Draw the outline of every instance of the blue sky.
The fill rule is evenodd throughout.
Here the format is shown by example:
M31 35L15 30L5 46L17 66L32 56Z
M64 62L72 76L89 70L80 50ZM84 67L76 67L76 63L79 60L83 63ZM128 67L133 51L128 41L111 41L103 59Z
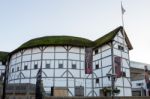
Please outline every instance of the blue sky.
M25 42L33 38L50 35L69 35L82 37L94 40L98 38L112 30L121 25L121 13L120 4L121 0L0 0L0 51L11 51L15 49ZM131 60L143 62L150 63L150 46L149 42L150 42L149 36L150 30L149 25L150 27L150 0L123 0L123 5L126 10L124 17L125 25L125 29L134 48L130 53Z

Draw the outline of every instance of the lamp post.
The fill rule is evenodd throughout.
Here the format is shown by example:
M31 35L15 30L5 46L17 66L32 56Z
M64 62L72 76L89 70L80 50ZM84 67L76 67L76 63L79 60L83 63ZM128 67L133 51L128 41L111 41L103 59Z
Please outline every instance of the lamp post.
M112 95L112 99L113 99L114 95L115 97L114 93L114 89L115 85L116 75L114 74L107 74L108 79L111 80L111 84L112 90L111 91Z

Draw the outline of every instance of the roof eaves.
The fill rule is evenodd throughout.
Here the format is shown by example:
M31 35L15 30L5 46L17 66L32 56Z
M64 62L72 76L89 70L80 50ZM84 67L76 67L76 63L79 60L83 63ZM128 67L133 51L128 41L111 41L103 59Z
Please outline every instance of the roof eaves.
M94 49L103 45L111 41L112 39L113 41L113 39L119 31L121 28L122 30L122 26L121 26L117 28L105 35L100 38L98 38L98 39L94 41L95 45Z

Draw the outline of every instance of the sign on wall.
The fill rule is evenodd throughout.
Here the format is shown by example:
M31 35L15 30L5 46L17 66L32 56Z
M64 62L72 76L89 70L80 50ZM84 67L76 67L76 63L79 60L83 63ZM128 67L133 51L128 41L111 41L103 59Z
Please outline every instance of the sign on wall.
M93 54L92 48L85 48L85 74L91 74L92 72L92 61L93 57L92 52Z

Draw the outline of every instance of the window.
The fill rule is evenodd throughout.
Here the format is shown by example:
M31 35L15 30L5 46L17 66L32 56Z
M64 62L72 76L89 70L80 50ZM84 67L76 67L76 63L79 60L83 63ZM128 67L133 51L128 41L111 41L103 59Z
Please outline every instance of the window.
M126 73L124 72L122 72L122 77L126 77Z
M98 49L96 49L95 52L95 54L98 54Z
M26 64L24 67L24 70L27 70L28 68L28 66Z
M76 64L72 64L72 69L76 69Z
M19 71L19 67L17 67L17 71Z
M46 64L46 68L49 69L50 68L50 64Z
M14 72L14 68L12 68L12 74Z
M123 47L119 45L118 44L118 49L124 51L124 47Z
M59 64L58 68L63 68L63 64Z
M99 83L99 78L96 78L96 83Z
M143 86L143 83L136 83L137 86Z
M36 64L34 64L34 69L38 69L38 65Z
M96 64L96 69L99 69L99 64Z

